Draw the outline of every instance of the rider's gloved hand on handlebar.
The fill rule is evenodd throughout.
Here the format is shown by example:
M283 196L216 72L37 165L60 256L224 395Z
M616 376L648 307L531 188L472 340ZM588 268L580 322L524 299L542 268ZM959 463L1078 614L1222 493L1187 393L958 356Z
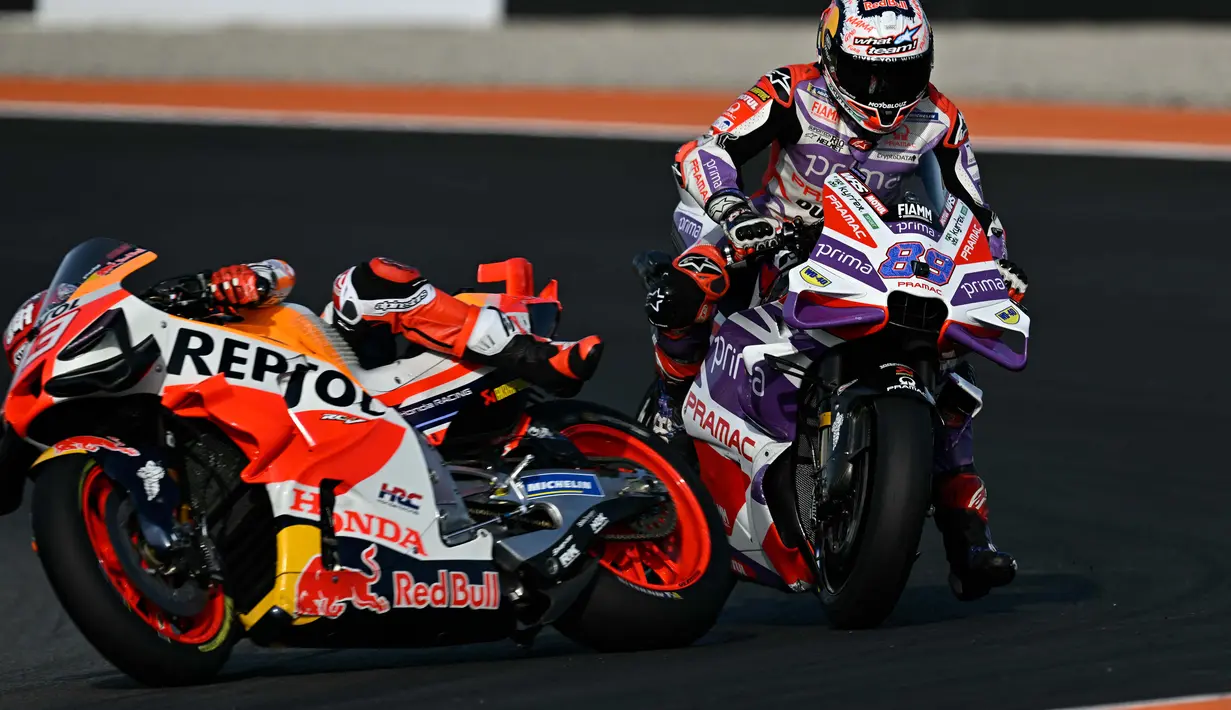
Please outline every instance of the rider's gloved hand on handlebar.
M596 371L602 352L602 340L597 336L589 336L575 342L562 342L550 341L522 331L518 324L496 308L486 307L480 311L466 345L463 357L467 360L491 365L518 376L559 396L570 397L578 393L583 385Z
M996 264L1012 300L1020 303L1023 299L1028 287L1028 279L1026 273L1017 265L1006 259L997 259Z
M760 214L745 196L737 192L728 192L714 195L706 205L706 213L720 225L731 244L737 261L752 253L769 249L781 243L781 234L782 224L777 220Z
M262 290L268 291L268 285L249 265L241 264L224 267L213 272L209 281L210 292L218 302L234 306L253 305L258 303L263 299Z

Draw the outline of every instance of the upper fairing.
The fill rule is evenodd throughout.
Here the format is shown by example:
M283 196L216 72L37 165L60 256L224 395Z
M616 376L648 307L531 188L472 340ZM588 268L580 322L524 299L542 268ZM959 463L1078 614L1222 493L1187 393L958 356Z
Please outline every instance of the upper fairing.
M838 174L826 179L825 227L808 261L792 270L789 292L784 310L784 321L795 328L805 330L828 327L817 324L841 316L857 317L864 311L886 309L891 294L899 291L944 302L950 323L980 329L1011 330L1028 337L1030 319L1009 297L1007 287L993 259L984 231L969 206L950 195L939 218L939 230L918 222L885 222L885 208L848 174ZM807 292L830 302L842 302L846 307L829 310L797 296ZM917 260L928 265L927 273L919 274L913 267ZM869 323L883 322L884 315L877 315Z

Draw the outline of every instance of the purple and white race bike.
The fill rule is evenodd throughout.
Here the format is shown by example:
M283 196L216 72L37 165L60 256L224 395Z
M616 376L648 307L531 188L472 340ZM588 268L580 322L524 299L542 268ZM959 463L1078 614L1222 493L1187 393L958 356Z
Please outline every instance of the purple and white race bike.
M750 308L718 317L709 354L681 410L703 480L717 503L734 553L733 568L743 578L794 591L817 590L833 627L856 628L878 626L894 608L909 577L931 502L934 439L941 426L938 404L973 415L983 406L981 390L951 371L958 358L974 352L1014 372L1026 367L1030 319L1021 306L1011 300L989 249L986 235L969 207L950 195L936 227L922 220L885 221L889 210L856 174L843 171L826 178L823 191L823 230ZM649 394L641 412L647 425L654 412Z

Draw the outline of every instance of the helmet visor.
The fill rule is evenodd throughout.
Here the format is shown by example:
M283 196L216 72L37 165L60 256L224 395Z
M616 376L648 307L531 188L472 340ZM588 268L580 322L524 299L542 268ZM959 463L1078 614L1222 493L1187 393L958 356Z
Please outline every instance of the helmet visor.
M877 109L898 109L921 100L927 89L932 68L932 55L930 50L925 54L901 60L873 60L863 57L850 55L837 48L832 54L834 78L840 89L856 102L864 106Z

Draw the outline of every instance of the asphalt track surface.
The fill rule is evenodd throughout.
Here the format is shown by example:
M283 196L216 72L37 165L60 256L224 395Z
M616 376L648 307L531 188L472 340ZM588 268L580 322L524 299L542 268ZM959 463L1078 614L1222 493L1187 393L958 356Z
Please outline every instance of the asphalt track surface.
M1012 254L1031 274L1030 310L1036 326L1030 367L1022 374L979 368L988 403L978 420L978 461L986 476L998 544L1019 556L1018 582L976 603L959 603L948 594L938 536L929 528L910 586L885 627L857 633L831 631L815 599L741 585L715 630L695 647L669 652L598 656L548 632L529 653L507 644L411 651L265 651L242 645L217 684L183 691L143 690L104 663L61 612L30 549L26 510L0 520L0 706L7 708L161 708L180 703L212 708L413 706L438 708L929 707L1047 708L1231 690L1231 554L1226 443L1228 389L1224 345L1231 314L1220 293L1231 164L983 155L982 167L989 193L1010 228ZM291 260L301 274L295 299L319 308L337 271L378 253L413 261L449 290L471 284L476 262L522 255L563 286L565 336L599 332L610 344L600 374L584 395L631 410L651 368L638 286L627 261L637 249L662 245L674 196L667 165L674 147L661 143L5 121L0 122L0 310L7 312L46 283L63 252L82 239L100 235L133 240L192 270L276 255Z

